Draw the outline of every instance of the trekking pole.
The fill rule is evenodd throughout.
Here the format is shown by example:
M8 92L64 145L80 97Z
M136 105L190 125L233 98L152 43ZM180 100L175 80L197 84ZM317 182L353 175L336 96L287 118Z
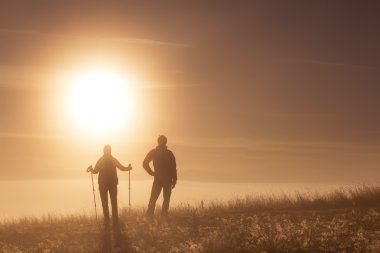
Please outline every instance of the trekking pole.
M93 191L94 206L95 210L96 220L98 223L97 210L96 201L95 194L94 183L93 179L92 166L90 166L87 168L87 172L90 172L91 174L92 185Z
M130 180L130 176L131 172L130 174L131 170L127 171L129 172L129 211L131 207L131 193ZM130 168L130 165L129 166Z

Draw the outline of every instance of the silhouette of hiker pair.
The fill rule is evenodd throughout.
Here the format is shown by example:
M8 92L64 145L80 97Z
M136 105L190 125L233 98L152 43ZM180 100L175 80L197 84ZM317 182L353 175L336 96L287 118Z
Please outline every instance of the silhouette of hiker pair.
M172 190L175 186L177 181L176 160L172 152L167 147L167 138L161 134L157 139L158 143L158 146L147 154L143 162L143 167L149 175L154 176L150 199L147 211L147 216L153 219L156 202L163 188L163 196L162 215L167 216L169 208L169 204ZM112 209L112 217L113 227L115 231L119 229L119 225L117 199L117 188L118 180L116 167L122 171L128 171L132 170L132 166L125 167L115 158L111 154L111 145L104 145L104 154L96 163L95 168L89 167L87 171L95 174L99 173L98 179L99 189L102 205L104 217L104 222L106 229L109 228L110 222L108 203L108 193L110 197ZM150 162L153 162L154 171L150 166Z

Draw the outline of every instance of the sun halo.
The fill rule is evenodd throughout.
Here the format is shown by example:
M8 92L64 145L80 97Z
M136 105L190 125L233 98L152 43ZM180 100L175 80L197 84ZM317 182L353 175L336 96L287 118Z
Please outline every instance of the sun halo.
M131 81L119 74L111 71L100 69L95 69L75 74L71 81L71 87L68 99L68 105L69 113L75 123L83 130L88 133L103 134L109 133L119 128L132 116L133 108L133 98L131 88Z

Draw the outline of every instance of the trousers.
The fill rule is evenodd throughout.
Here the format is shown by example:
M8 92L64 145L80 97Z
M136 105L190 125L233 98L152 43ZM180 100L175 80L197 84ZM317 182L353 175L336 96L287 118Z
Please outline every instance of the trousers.
M119 224L118 215L117 194L117 184L99 184L99 190L102 203L103 212L105 225L108 226L110 222L110 218L108 204L108 194L109 192L111 202L112 210L112 215L113 225L117 228Z
M152 187L150 199L148 206L147 214L153 217L156 204L156 202L160 194L162 189L163 189L163 201L161 214L163 215L167 215L168 213L169 205L171 194L172 188L171 183L163 182L155 178Z

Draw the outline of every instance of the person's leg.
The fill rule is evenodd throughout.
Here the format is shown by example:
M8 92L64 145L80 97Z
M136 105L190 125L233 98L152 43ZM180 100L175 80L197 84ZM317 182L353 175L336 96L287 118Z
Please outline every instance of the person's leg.
M119 222L118 217L118 213L117 196L117 185L115 184L116 185L111 185L109 189L111 203L112 209L112 216L114 228L118 228Z
M104 223L107 227L109 225L109 221L110 219L109 215L108 202L108 195L107 197L108 188L104 185L99 185L99 190L102 203L103 212L104 218Z
M156 202L160 194L162 188L162 184L159 181L155 179L153 183L151 193L150 200L148 206L147 214L149 217L153 217L154 213L154 209L155 209Z
M165 184L163 187L163 198L162 213L160 213L164 216L166 216L168 213L169 206L171 194L172 189L171 184Z

